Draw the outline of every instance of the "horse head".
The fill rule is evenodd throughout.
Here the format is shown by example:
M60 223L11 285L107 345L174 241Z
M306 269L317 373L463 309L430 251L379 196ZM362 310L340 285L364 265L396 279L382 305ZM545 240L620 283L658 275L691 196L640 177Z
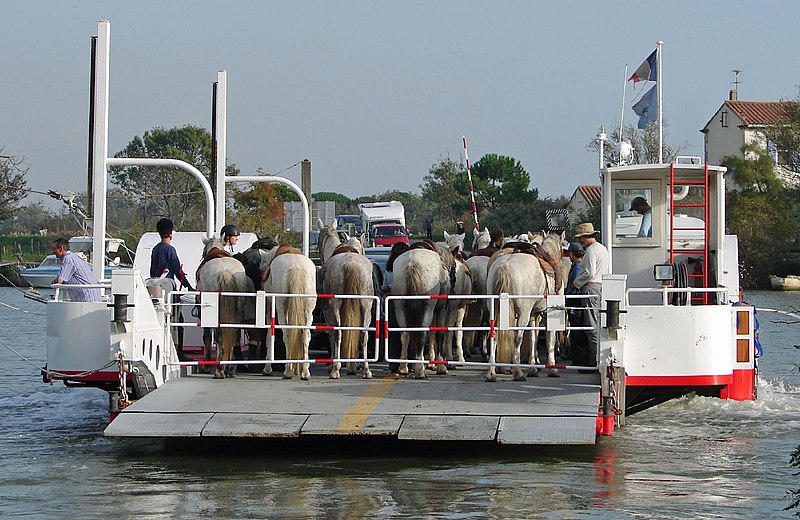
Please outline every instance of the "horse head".
M205 257L212 249L216 248L224 251L224 246L222 242L219 238L215 237L210 237L208 238L203 238L204 247L203 250L203 257Z
M319 236L318 239L318 248L323 262L330 258L334 250L341 244L341 240L338 234L335 221L329 225L324 225L321 219L318 219Z
M444 236L447 247L451 250L455 248L462 250L464 249L464 234L450 234L446 231L444 231Z
M473 230L473 243L472 250L474 251L488 247L491 242L490 233L488 227L485 227L483 231L479 232L475 227Z

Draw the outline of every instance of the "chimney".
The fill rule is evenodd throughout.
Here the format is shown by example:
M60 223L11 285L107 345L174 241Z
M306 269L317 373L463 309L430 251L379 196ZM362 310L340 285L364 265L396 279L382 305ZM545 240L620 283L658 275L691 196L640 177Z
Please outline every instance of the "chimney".
M737 101L738 99L738 91L734 89L735 90L730 90L729 95L729 100L732 101Z

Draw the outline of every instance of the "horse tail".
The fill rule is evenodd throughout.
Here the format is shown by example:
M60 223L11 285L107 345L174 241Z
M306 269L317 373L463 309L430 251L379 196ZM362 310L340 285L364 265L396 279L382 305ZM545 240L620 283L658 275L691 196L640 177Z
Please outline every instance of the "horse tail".
M420 264L412 261L408 263L408 267L406 272L408 293L410 295L425 295L427 291L423 284L423 270ZM425 300L416 299L406 301L407 322L415 326L419 326L422 322L424 315Z
M362 300L352 298L348 298L343 301L341 315L342 325L346 327L357 327L362 326L360 312ZM342 333L342 344L343 350L342 357L350 359L354 359L358 353L358 347L361 337L362 331L354 330L344 330ZM361 279L358 272L354 269L346 268L344 274L345 285L344 286L344 294L352 295L363 294L363 289L360 284Z
M514 331L498 330L496 333L496 347L495 361L499 363L511 363L513 359L514 347ZM497 294L506 293L513 294L513 283L511 270L507 264L500 266L496 269L494 283L492 289L493 294ZM511 304L513 311L513 300Z
M220 321L223 323L232 323L238 321L240 306L239 298L231 296L220 296ZM237 292L241 290L237 285L237 281L234 273L228 270L224 270L219 273L218 283L220 292Z
M307 299L299 297L288 298L286 309L286 321L287 325L308 325L306 316ZM306 330L302 329L288 329L284 333L288 359L303 359L304 355L304 351L302 343L304 339ZM287 281L287 292L291 294L304 294L307 292L306 285L306 274L301 268L293 268L289 270Z

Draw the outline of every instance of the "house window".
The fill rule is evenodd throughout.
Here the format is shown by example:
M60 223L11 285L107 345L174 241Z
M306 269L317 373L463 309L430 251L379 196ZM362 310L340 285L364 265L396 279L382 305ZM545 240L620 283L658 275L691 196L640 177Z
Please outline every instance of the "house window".
M722 127L728 127L728 112L726 111L722 111L721 113L721 117L720 122Z

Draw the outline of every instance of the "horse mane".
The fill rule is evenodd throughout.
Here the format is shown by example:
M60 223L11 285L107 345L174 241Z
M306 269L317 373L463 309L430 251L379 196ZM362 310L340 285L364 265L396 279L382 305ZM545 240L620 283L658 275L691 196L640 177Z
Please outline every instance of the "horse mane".
M345 253L352 253L361 254L361 251L354 247L347 244L341 244L335 248L331 256L332 257L338 254Z

